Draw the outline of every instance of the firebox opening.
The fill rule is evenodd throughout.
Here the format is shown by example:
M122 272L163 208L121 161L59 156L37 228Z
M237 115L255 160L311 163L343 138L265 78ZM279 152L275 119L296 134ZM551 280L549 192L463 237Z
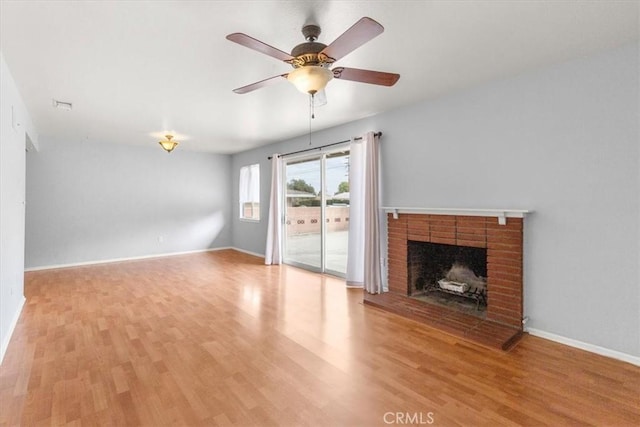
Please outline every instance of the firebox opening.
M445 306L458 311L484 318L486 314L487 298L487 250L483 248L441 244L413 241L408 241L408 296L430 303Z

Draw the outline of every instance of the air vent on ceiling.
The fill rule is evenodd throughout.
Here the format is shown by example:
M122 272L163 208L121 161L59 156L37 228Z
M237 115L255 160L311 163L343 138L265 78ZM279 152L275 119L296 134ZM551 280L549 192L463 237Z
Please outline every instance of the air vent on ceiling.
M54 109L55 108L63 110L70 111L72 110L72 103L68 102L59 101L54 99L53 102Z

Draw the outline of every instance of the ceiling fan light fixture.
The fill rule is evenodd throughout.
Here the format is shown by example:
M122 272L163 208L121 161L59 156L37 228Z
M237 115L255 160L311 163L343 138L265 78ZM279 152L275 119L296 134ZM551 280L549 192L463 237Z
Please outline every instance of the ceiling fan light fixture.
M179 143L179 142L172 140L173 136L171 135L165 135L166 140L162 140L158 142L162 147L163 149L169 153L175 149Z
M287 75L287 80L291 82L298 90L304 93L312 95L322 90L333 77L333 72L327 68L320 66L308 65L295 69Z

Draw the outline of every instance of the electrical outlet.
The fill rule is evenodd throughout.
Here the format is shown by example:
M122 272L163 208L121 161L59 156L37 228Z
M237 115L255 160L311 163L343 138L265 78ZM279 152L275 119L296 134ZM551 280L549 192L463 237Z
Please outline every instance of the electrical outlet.
M164 236L158 236L158 243L163 243L164 241Z

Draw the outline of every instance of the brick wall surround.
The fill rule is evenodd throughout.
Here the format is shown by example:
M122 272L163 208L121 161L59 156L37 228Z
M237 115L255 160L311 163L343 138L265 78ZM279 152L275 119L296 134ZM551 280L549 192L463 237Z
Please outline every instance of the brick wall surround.
M408 295L407 248L407 240L484 248L487 250L487 320L496 322L522 329L523 302L523 218L507 218L507 225L499 225L497 217L489 217L419 214L400 214L396 220L390 213L388 219L388 259L389 291Z

